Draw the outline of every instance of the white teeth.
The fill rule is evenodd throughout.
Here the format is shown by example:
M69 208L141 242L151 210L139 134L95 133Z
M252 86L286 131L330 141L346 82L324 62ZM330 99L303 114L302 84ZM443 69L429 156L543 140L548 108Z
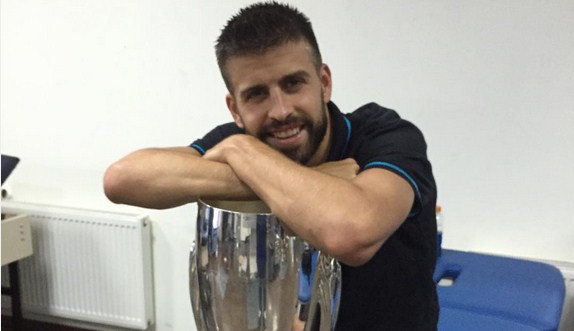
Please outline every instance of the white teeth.
M284 139L293 136L299 133L300 132L300 128L292 128L294 129L289 129L284 131L276 132L273 134L275 138Z

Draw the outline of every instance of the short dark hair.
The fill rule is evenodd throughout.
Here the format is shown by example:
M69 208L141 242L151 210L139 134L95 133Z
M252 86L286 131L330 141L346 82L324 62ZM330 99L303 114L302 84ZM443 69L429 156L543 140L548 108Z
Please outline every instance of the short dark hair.
M311 54L314 64L318 71L322 64L322 59L316 38L309 18L292 6L271 1L253 4L242 9L228 21L217 40L215 48L218 65L227 87L231 92L231 86L224 67L231 57L255 54L261 54L270 49L284 44L291 41L305 40L311 48Z

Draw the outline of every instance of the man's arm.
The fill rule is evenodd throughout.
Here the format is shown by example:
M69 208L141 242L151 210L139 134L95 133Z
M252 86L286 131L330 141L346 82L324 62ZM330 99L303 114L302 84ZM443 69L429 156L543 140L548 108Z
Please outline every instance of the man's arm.
M315 247L324 251L348 265L357 266L366 263L407 217L415 199L413 190L406 180L392 172L382 169L370 169L362 172L355 177L348 179L299 165L253 137L245 135L235 135L226 139L207 152L203 158L229 164L239 179L250 187L288 227Z
M151 208L161 209L173 207L196 201L199 196L207 198L240 200L251 199L257 199L252 190L239 180L229 165L204 159L195 149L188 147L175 147L173 148L152 148L136 151L126 156L110 166L107 170L104 177L104 190L107 197L113 202Z
M175 147L171 148L150 148L139 150L128 155L111 165L107 170L104 176L104 192L111 201L116 203L133 205L147 208L164 209L178 206L196 201L200 196L208 199L225 200L252 200L259 199L251 189L239 179L229 165L204 159L194 148L186 147ZM322 165L316 168L328 173L342 177L348 177L356 173L345 169L344 162L339 165L332 163Z

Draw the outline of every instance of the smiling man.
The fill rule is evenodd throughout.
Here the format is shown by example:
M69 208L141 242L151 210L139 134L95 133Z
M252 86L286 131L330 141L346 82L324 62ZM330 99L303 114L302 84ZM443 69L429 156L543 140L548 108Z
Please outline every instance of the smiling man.
M423 135L413 124L400 118L397 113L371 102L348 114L343 114L332 101L332 80L330 68L324 64L310 23L306 16L290 6L274 3L261 3L246 7L228 21L217 41L216 53L221 73L228 89L226 103L234 121L217 127L187 147L143 149L130 154L110 166L104 178L105 192L111 201L151 208L168 208L196 201L200 197L212 199L261 199L293 231L313 246L337 258L342 264L342 294L337 330L436 330L438 311L436 289L432 277L436 258L435 185Z

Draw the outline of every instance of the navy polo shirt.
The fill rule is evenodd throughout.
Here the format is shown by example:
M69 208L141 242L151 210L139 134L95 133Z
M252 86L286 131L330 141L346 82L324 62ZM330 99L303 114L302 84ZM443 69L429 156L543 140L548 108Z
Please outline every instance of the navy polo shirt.
M411 186L415 195L415 201L408 217L395 233L386 241L370 261L359 267L352 267L342 264L342 285L341 300L336 330L364 331L395 330L436 330L439 310L435 284L432 278L436 261L436 188L431 166L426 154L426 143L422 133L416 126L400 117L396 112L373 103L369 103L348 114L342 114L334 103L328 102L332 126L332 141L327 161L335 161L353 157L362 170L373 168L383 168L393 172L405 179ZM228 136L245 132L232 122L217 127L190 145L202 154Z

